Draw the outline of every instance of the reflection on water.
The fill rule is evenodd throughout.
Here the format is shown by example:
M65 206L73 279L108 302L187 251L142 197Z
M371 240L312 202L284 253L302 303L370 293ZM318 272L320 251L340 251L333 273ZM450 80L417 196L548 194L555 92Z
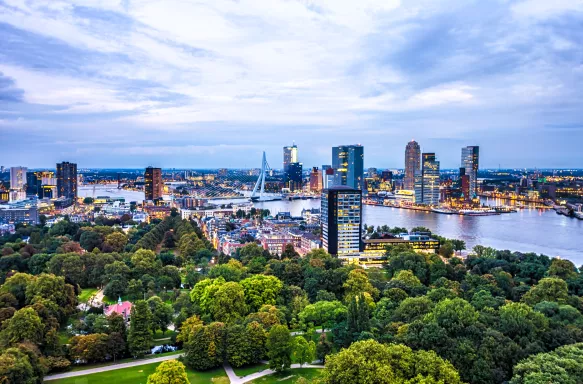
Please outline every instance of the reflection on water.
M424 226L430 228L433 232L449 238L456 238L464 240L469 248L477 244L515 251L542 253L552 257L558 256L572 260L577 265L583 264L583 221L556 214L553 210L522 209L515 213L492 216L470 216L448 215L378 206L364 206L363 211L364 223L375 226L383 225L404 227L410 229L417 226ZM296 200L294 201L280 201L256 203L255 207L269 209L273 214L282 211L289 211L294 215L300 215L302 208L320 207L320 200ZM488 201L492 205L502 205L502 202Z

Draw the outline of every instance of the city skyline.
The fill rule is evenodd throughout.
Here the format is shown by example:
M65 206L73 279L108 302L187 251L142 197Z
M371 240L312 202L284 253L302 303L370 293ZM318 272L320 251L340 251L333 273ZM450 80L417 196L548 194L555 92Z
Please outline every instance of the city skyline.
M479 165L484 168L504 167L573 168L583 163L581 118L583 74L579 26L583 18L581 2L531 0L469 4L461 1L381 1L313 3L275 0L270 10L251 1L200 3L169 1L163 6L137 0L100 2L62 1L51 7L45 1L0 1L0 139L11 144L2 148L9 165L21 164L33 169L65 159L89 167L142 167L149 163L163 168L254 167L264 150L275 155L285 145L294 141L302 150L303 164L323 164L332 145L358 142L367 148L367 165L385 168L401 167L402 145L414 138L428 151L439 153L443 168L455 168L460 163L457 148L473 144L490 149Z

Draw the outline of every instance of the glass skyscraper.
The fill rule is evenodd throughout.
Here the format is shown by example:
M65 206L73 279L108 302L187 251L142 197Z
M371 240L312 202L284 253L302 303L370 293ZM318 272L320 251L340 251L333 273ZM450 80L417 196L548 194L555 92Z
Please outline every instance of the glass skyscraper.
M286 172L288 168L291 163L297 163L298 161L298 149L296 145L294 144L295 145L283 147L283 171Z
M332 255L343 257L358 256L361 246L362 214L362 191L346 186L334 186L322 192L321 207L321 219L322 241L323 248Z
M420 164L421 150L419 144L413 140L407 144L405 154L405 168L404 185L404 189L409 190L413 190L415 187L415 175L421 168Z
M349 145L347 146L338 146L332 148L332 167L334 170L334 185L339 186L346 186L363 191L364 189L364 170L363 166L364 160L364 150L362 145Z
M77 164L67 162L63 162L56 165L57 171L57 193L58 197L63 197L75 200L77 197Z
M465 169L465 175L467 175L469 179L469 198L473 198L477 195L478 191L478 180L479 158L479 146L468 146L463 148L462 147L461 160L461 167Z
M440 181L440 163L436 159L435 153L422 153L422 166L421 170L416 172L414 180L415 200L417 204L434 205L439 205L440 193L439 187Z

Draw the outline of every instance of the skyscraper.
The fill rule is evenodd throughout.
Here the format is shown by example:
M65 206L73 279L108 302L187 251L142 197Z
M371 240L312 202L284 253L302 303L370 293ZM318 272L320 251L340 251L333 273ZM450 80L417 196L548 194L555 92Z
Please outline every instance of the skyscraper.
M421 150L419 145L416 141L412 140L407 144L405 154L405 170L404 185L404 189L409 190L413 190L415 186L415 173L421 169L420 162Z
M465 198L473 199L477 195L478 191L478 180L479 158L479 146L468 146L463 148L462 147L461 160L461 167L465 169L465 175L467 175L469 179L469 190L470 196Z
M77 197L77 164L73 163L65 162L56 164L57 172L57 191L58 197L62 197L69 198L75 200Z
M294 144L290 146L283 147L283 171L286 172L288 168L291 163L297 163L298 161L298 150L297 146Z
M302 163L297 162L293 162L289 164L285 174L285 178L284 179L286 187L293 191L302 190L303 172L303 167Z
M322 175L322 171L317 168L319 167L313 167L311 172L310 175L310 191L315 192L321 192L322 188L322 183L323 179Z
M435 205L439 205L440 195L439 187L440 173L440 163L436 159L435 153L422 153L422 166L421 171L417 171L414 178L415 200L417 204Z
M327 189L333 185L334 177L334 170L331 165L322 165L322 189Z
M339 185L346 186L363 191L364 187L364 171L363 167L364 153L363 146L359 145L349 145L347 146L338 146L332 148L332 167L334 170L334 185L341 186Z
M329 253L336 256L341 257L357 256L360 250L362 223L362 191L346 186L335 186L325 189L322 193L321 206L321 221L322 243L324 249Z
M23 190L26 183L26 179L27 169L26 167L10 167L10 189L15 190Z
M145 183L144 186L145 196L145 200L149 200L153 201L157 200L161 198L163 193L163 185L161 168L155 168L150 166L146 168L144 175L144 179Z

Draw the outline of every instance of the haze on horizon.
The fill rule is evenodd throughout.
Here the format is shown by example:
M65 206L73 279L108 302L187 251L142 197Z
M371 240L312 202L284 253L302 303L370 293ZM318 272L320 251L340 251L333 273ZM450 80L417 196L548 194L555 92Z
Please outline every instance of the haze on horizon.
M159 1L149 0L0 0L0 146L3 166L53 167L57 161L75 161L80 167L131 168L152 165L167 168L248 168L260 166L261 151L266 150L273 168L281 168L281 148L295 141L305 167L330 163L331 145L361 143L365 148L365 167L403 168L405 143L415 138L426 152L436 152L443 168L459 167L461 146L480 145L482 168L511 167L566 168L583 166L583 114L583 0L464 1L460 0L359 0L269 0Z

